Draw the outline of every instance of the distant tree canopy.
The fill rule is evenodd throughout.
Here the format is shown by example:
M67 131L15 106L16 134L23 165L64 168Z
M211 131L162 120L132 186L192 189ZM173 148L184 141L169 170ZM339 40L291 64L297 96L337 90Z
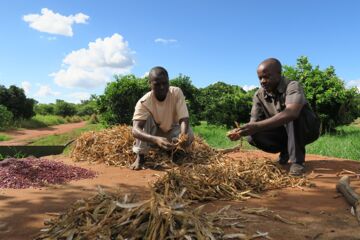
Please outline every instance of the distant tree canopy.
M6 107L2 105L0 105L0 130L6 129L7 127L11 125L13 117L13 116L12 112L8 111Z
M307 57L302 56L298 59L295 67L288 66L284 66L284 75L290 79L299 81L303 85L307 100L322 122L322 131L328 131L342 124L347 124L351 122L359 116L359 103L358 105L359 94L356 88L346 89L344 83L335 73L335 69L332 65L323 70L320 69L319 66L313 67Z
M177 77L170 80L170 85L180 87L182 90L186 99L190 117L190 121L192 125L200 124L200 120L205 120L212 124L217 124L221 125L234 126L234 121L243 122L249 120L249 115L251 107L253 91L249 92L244 91L240 86L230 85L221 82L202 89L197 89L191 82L190 77L181 74ZM144 94L150 90L147 78L137 78L133 75L127 75L125 76L115 76L115 81L108 84L103 95L99 96L98 101L98 106L102 121L109 125L122 123L131 124L133 114L136 103Z
M12 85L8 88L2 85L0 85L0 105L2 105L6 107L8 111L12 113L14 120L21 119L26 119L31 118L35 114L34 110L34 106L36 102L34 99L28 98L26 96L23 89Z
M133 75L124 75L126 76L114 75L115 81L108 83L106 87L103 95L100 95L97 102L98 104L99 113L101 114L101 121L107 125L122 124L130 124L132 120L133 111L136 104L139 99L149 90L149 86L146 78L137 78Z

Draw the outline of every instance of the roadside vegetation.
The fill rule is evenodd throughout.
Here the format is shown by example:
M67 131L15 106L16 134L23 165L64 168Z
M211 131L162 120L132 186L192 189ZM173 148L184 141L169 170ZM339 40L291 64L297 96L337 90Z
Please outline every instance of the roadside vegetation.
M12 139L10 137L6 135L0 134L0 141L6 141Z
M356 160L360 161L360 125L354 124L347 126L341 126L337 127L335 132L323 134L318 140L311 144L307 146L307 152L310 153L327 156L349 159Z
M108 83L102 95L92 95L89 99L77 104L67 102L63 100L58 100L54 103L44 104L39 103L32 99L26 97L23 89L13 86L6 88L0 84L0 131L12 128L36 128L71 122L76 122L89 119L91 123L100 123L106 127L118 124L131 124L132 116L136 102L149 90L147 77L141 78L131 75L115 75L114 80ZM355 88L346 88L344 82L336 75L334 66L330 66L324 69L310 63L307 57L302 56L298 58L295 66L284 66L284 76L290 79L299 81L302 85L307 99L315 113L319 116L322 126L322 135L320 139L308 147L308 152L325 155L353 159L359 159L359 131L355 124L348 125L360 116L360 92ZM249 122L253 94L257 89L246 91L241 86L228 84L223 82L217 82L203 88L198 88L192 84L190 77L181 74L170 80L170 85L180 87L185 95L190 115L190 121L195 133L204 138L214 148L229 148L240 144L240 142L231 142L226 137L226 132L235 126L234 122ZM57 145L59 136L51 136L55 139L41 140L48 144L54 141ZM243 149L251 148L243 139ZM73 136L59 140L63 144ZM43 144L40 140L32 144Z
M60 145L64 145L75 139L79 136L84 132L93 131L98 131L105 128L102 124L96 123L98 124L88 124L84 127L74 130L71 132L66 133L62 134L57 134L39 138L37 139L33 139L30 145L39 146L47 146ZM71 145L64 150L65 154L69 153L71 149Z

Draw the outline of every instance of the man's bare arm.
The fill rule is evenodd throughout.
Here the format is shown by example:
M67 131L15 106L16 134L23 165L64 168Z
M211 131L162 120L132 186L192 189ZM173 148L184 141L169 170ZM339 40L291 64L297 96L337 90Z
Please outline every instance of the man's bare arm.
M298 117L304 105L305 104L287 104L285 110L277 114L270 118L261 121L255 122L248 122L250 123L244 125L235 131L233 131L227 136L233 141L238 140L240 137L245 136L252 135L260 131L262 131L281 126L294 120Z
M183 134L187 134L189 129L189 118L183 118L179 120L180 128L180 133Z

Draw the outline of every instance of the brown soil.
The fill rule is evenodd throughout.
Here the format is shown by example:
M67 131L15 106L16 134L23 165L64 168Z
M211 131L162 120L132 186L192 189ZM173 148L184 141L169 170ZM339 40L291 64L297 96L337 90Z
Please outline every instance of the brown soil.
M51 135L60 134L70 132L75 129L77 129L85 126L86 125L86 121L81 122L57 125L43 128L35 129L27 129L13 130L2 132L0 132L10 136L11 140L6 141L2 141L0 142L0 146L14 146L25 145L29 144L30 141L32 141L37 138L46 136Z
M308 176L317 186L312 188L290 188L270 191L262 194L262 199L251 199L244 202L224 201L208 202L208 209L217 209L230 203L234 211L241 207L265 207L287 219L300 224L291 225L260 216L248 216L252 221L246 223L243 233L268 232L271 239L360 239L360 227L355 218L350 212L350 208L341 195L336 192L335 185L339 178L336 174L345 169L360 173L360 162L337 159L313 155L308 155L306 167ZM124 168L110 167L101 164L91 165L87 163L74 163L69 159L62 156L48 156L47 159L60 160L66 163L87 168L98 172L98 178L71 182L65 185L50 186L39 189L0 189L0 239L31 239L43 226L43 220L51 217L49 213L65 211L75 200L95 195L98 185L109 192L119 190L124 193L135 193L144 198L148 196L148 183L155 180L165 172L151 170L133 171ZM249 152L238 152L230 154L235 158L239 158L243 156L264 157L275 159L276 155L255 151ZM360 179L353 179L351 185L356 191L360 193Z

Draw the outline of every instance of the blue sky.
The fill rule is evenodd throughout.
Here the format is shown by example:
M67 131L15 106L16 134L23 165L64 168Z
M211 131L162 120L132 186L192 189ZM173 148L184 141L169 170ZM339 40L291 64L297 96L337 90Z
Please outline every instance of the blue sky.
M16 85L25 89L27 95L43 103L53 102L59 98L73 103L88 98L90 94L102 94L106 85L115 73L122 74L131 73L142 77L152 66L161 65L168 69L171 79L180 73L190 76L195 86L202 87L220 81L250 88L258 85L256 68L263 59L276 56L284 65L295 65L297 58L302 55L308 56L310 62L323 68L333 65L339 77L343 79L347 85L360 86L360 19L358 15L360 7L360 1L305 0L301 1L261 1L257 0L239 1L192 0L156 1L137 0L119 1L38 1L14 0L1 3L0 14L1 43L0 48L0 85Z

